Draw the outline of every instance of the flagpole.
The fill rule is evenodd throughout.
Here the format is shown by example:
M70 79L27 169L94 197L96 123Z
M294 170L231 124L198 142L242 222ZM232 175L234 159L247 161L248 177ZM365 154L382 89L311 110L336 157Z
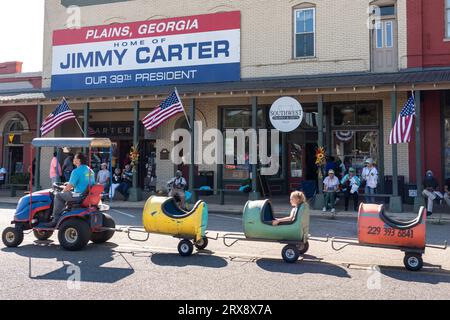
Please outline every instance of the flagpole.
M85 133L77 119L75 115L75 120L81 131L83 135L84 137L85 135ZM68 105L67 101L65 97L63 97L63 100L66 101L67 105Z
M183 104L182 103L180 98L176 87L175 88L175 92L182 106L184 114L186 118L189 128L192 129L192 127L190 123L189 119L187 115Z
M84 137L85 135L85 133L77 119L76 117L75 120L79 127L83 135Z

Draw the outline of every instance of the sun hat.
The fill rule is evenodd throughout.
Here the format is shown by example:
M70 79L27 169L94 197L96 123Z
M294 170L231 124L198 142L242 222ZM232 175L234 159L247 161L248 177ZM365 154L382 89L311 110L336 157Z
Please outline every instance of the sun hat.
M328 174L333 173L334 174L335 173L333 169L330 169L328 172Z

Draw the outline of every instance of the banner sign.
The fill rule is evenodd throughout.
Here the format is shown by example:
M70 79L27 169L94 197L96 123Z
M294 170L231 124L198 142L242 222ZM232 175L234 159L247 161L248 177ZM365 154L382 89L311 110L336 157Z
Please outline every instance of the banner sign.
M137 87L198 83L240 81L240 11L229 12L120 24L53 31L52 91Z

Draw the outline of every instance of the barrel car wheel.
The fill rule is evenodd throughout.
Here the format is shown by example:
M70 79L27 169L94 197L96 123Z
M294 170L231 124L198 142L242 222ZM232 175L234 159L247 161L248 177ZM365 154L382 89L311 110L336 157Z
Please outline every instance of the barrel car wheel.
M411 271L418 271L422 269L423 265L423 261L422 256L421 254L413 253L406 253L404 259L404 264L406 268L407 269Z
M294 245L286 245L282 250L282 257L285 262L290 263L295 263L298 259L300 255L300 252L298 248Z
M193 250L193 245L191 241L184 239L185 240L181 240L178 245L178 251L181 256L189 256L192 254Z
M202 237L200 240L195 243L195 247L199 250L204 250L208 245L208 238L206 237Z

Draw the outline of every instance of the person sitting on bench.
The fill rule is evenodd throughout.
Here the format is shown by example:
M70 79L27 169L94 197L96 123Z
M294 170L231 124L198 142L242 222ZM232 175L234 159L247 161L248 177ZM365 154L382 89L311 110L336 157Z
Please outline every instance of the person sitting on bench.
M302 204L306 203L306 198L303 192L299 191L295 191L291 193L290 198L290 203L293 208L292 209L289 216L288 217L280 218L275 218L272 222L272 226L276 226L283 222L293 222L296 218L297 212L298 214L299 209Z
M423 184L424 189L422 193L424 197L428 198L427 209L427 214L428 216L432 215L433 207L433 201L436 200L443 201L444 197L441 192L437 191L439 185L431 170L428 170L424 179Z
M65 186L63 190L55 195L53 211L53 218L51 222L45 225L46 227L51 228L57 227L56 226L67 202L83 200L81 199L88 189L89 185L95 185L95 175L92 169L87 166L87 159L85 155L81 153L77 153L74 158L73 163L77 168L71 174L69 182L65 184Z

